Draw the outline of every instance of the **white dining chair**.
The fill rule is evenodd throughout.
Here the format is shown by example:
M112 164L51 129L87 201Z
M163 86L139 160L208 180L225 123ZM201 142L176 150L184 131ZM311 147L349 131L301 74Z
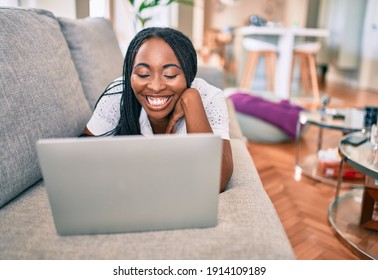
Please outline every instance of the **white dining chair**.
M312 93L315 102L320 102L319 86L318 83L315 56L319 51L322 45L318 42L306 42L304 43L299 43L294 46L293 55L291 77L291 81L292 81L295 68L296 64L299 63L300 71L300 85L306 94ZM291 98L291 82L290 87L289 93ZM309 81L312 85L310 87Z
M251 38L244 38L242 42L243 46L248 52L247 58L242 76L241 78L240 87L248 89L253 87L252 86L256 70L260 57L264 57L265 63L266 79L267 81L266 86L268 90L274 92L275 84L274 85L275 75L275 71L277 55L277 47L275 44Z

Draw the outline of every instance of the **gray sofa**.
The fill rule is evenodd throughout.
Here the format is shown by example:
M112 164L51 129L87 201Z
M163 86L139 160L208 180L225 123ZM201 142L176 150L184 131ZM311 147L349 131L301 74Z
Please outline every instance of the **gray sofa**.
M0 7L0 208L0 259L229 259L295 259L293 251L273 206L264 190L252 160L246 148L244 138L237 123L233 109L230 104L232 148L234 160L234 172L226 191L219 195L219 208L218 225L212 228L162 231L138 233L76 236L60 236L56 233L48 200L37 157L35 144L38 139L60 137L77 137L83 130L98 97L109 82L122 74L122 55L110 23L100 18L72 20L57 18L49 11Z

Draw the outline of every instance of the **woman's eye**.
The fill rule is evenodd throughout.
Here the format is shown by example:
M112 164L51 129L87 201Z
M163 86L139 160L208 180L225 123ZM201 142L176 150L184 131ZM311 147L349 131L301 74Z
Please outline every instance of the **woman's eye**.
M165 78L169 79L173 79L179 75L164 75Z
M151 75L146 74L142 75L143 74L137 74L138 77L143 78L147 78Z

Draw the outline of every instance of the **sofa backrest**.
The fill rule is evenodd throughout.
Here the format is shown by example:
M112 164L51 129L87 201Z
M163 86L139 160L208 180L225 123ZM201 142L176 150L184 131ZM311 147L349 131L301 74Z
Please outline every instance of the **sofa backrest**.
M70 49L72 58L75 64L86 97L92 110L93 110L98 99L101 94L112 81L122 75L123 56L116 37L110 22L103 18L88 18L76 20L62 18L58 18L63 33Z
M0 207L27 188L40 180L41 176L35 145L37 140L42 138L73 137L78 136L83 130L91 115L90 107L84 95L81 83L59 23L52 13L43 10L0 7L0 152Z

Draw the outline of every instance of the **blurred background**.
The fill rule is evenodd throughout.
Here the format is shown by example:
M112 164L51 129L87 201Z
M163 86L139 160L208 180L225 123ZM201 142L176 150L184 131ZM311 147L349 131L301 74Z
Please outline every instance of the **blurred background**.
M233 47L234 32L237 28L251 24L250 17L255 16L261 17L270 26L319 28L330 30L328 38L316 39L321 41L322 47L316 58L319 75L328 80L356 88L378 91L378 79L374 78L378 70L378 0L224 0L193 0L193 5L178 4L164 5L167 1L156 7L144 10L143 15L151 18L144 26L168 26L179 29L191 38L198 52L201 63L208 64L223 68L226 73L237 74L238 68L235 63L235 57L240 56ZM133 7L128 0L0 0L0 5L42 8L52 11L57 17L80 18L90 16L99 16L109 18L112 22L123 53L134 34L142 27L135 20L135 7L139 7L142 0L135 0Z

